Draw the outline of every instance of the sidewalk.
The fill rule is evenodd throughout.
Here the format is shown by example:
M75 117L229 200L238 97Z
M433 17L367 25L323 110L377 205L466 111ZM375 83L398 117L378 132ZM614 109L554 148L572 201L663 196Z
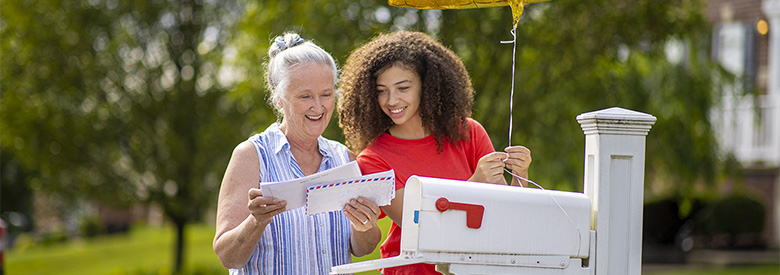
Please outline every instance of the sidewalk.
M643 264L642 269L642 273L648 273L670 271L695 270L704 270L715 267L731 265L769 264L774 263L780 263L780 251L776 249L770 250L723 250L701 249L696 249L689 252L686 257L687 263L657 263Z

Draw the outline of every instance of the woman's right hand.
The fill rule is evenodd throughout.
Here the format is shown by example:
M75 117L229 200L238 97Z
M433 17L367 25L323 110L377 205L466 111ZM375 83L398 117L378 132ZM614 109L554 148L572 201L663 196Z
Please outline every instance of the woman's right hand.
M501 184L507 184L503 176L505 166L503 160L507 158L508 154L504 152L492 152L480 158L477 165L474 173L468 181Z
M285 211L287 202L285 201L280 201L274 197L263 197L261 189L255 188L251 188L248 193L249 197L248 207L250 214L254 217L256 221L262 225L267 225L272 221L272 217Z

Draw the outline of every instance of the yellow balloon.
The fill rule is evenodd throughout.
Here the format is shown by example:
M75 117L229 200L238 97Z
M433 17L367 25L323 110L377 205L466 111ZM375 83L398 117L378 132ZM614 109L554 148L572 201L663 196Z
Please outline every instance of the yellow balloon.
M513 25L516 26L526 4L548 1L550 0L388 0L388 3L393 6L423 9L463 9L480 8L510 6L513 14Z

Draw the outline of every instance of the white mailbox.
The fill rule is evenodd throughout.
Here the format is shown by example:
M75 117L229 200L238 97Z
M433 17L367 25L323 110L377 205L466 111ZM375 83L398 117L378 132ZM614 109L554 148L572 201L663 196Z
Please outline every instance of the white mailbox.
M332 274L343 274L425 262L437 265L437 271L447 274L555 274L574 275L641 274L641 236L644 172L645 137L657 119L651 115L616 107L578 115L578 119L586 136L585 151L584 194L578 193L514 187L413 176L407 181L405 189L400 255L396 257L355 263L333 267Z
M587 258L588 252L588 240L591 210L589 198L581 193L522 188L499 185L413 176L408 180L404 193L404 210L401 246L401 253L409 257L434 253L513 254L559 256Z
M556 270L560 272L567 270L583 271L581 260L589 257L591 209L589 198L581 193L535 189L425 177L411 176L407 182L404 192L403 224L401 238L401 253L398 257L357 263L332 268L335 274L359 272L374 269L422 262L435 263L440 272L460 274L516 274L529 267ZM480 273L464 272L467 268L478 268ZM577 273L559 273L564 274L581 274Z

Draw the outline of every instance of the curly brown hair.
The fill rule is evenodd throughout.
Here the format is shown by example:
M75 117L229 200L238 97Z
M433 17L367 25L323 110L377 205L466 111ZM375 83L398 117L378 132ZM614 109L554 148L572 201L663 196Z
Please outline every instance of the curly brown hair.
M474 91L467 71L461 60L450 50L424 33L405 31L397 31L387 34L379 35L363 46L353 51L348 58L343 69L339 87L341 99L338 105L339 123L345 134L347 146L354 152L359 153L391 126L393 122L381 109L378 102L376 79L379 73L397 63L416 71L422 82L422 89L419 109L423 125L433 133L440 153L445 141L456 143L461 140L468 140L466 118L470 117Z

